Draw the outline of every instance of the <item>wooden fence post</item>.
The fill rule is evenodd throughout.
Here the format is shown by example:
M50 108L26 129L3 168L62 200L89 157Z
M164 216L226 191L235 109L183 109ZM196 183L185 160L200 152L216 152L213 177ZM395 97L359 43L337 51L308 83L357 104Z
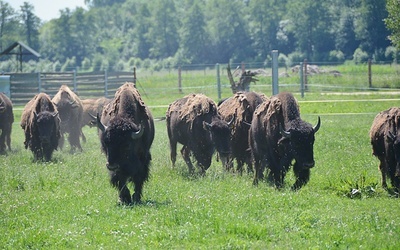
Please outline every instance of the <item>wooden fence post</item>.
M38 91L39 93L42 92L42 87L41 84L42 86L41 81L41 73L39 72L37 73L38 85Z
M308 89L308 83L307 74L308 76L307 67L307 59L304 59L303 66L304 64L304 73L303 71L304 75L303 73L304 79L304 90L307 91Z
M301 97L304 97L304 83L303 68L304 70L303 66L303 62L300 62L299 74L300 78L300 85Z
M277 95L279 92L278 73L278 50L273 50L272 53L272 95Z
M133 81L135 88L136 86L136 79L137 81L136 74L136 67L133 67Z
M369 88L372 88L372 79L371 64L372 64L371 59L368 59L368 76Z
M107 70L104 70L104 77L105 91L105 97L108 98L108 81Z
M216 73L217 83L218 99L220 102L221 98L221 90L220 75L220 67L218 63L216 65Z
M182 81L181 72L181 68L179 65L178 70L178 87L179 93L182 93Z
M74 85L73 89L74 87L74 92L77 92L77 87L76 74L76 70L73 70L73 87Z

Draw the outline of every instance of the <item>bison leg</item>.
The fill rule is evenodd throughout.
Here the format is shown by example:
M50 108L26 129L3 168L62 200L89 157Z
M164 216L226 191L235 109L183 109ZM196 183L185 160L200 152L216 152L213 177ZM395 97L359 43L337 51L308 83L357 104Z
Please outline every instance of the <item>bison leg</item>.
M194 171L194 167L190 159L190 150L187 146L183 146L181 150L182 157L183 157L187 165L188 165L190 175L191 173L192 175Z
M258 185L258 181L263 179L264 178L264 174L263 174L265 167L265 165L262 160L255 160L254 165L254 170L255 168L254 174L253 185Z
M310 169L305 169L300 166L296 163L295 164L293 169L296 177L296 181L292 187L292 190L297 190L301 188L303 186L308 183L310 176Z
M6 147L5 142L5 134L6 134L4 130L0 129L0 134L1 132L0 139L0 151L1 153L5 151Z
M176 152L177 142L175 141L170 141L170 156L173 166L175 166L176 158L177 154Z
M381 173L382 184L382 188L386 190L387 190L387 183L386 178L388 170L387 169L386 160L384 159L380 159L380 162L379 169Z
M144 179L142 178L135 178L134 181L134 194L132 196L133 202L136 203L140 203L141 199L143 186L144 182Z
M128 205L132 203L130 192L126 185L127 179L127 177L119 175L114 172L111 172L110 175L110 181L113 186L114 187L118 189L119 193L119 200L121 204Z

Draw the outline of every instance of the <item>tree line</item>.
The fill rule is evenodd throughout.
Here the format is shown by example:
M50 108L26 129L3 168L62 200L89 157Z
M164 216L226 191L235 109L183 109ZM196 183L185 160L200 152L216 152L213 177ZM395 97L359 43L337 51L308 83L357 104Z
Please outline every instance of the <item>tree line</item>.
M22 41L40 53L42 57L39 63L31 62L32 66L28 70L48 68L55 70L64 70L78 67L82 70L119 70L135 66L159 68L168 68L183 65L209 64L235 62L267 62L270 58L271 51L275 49L280 51L280 60L288 64L306 59L315 62L342 62L349 60L364 62L369 59L377 61L394 61L399 53L391 44L390 37L397 46L399 25L396 21L398 13L395 0L329 0L325 1L305 0L104 0L85 0L86 8L78 7L72 10L68 8L60 10L59 17L46 22L34 15L34 6L26 1L17 11L4 1L0 0L0 47L1 51L15 41ZM1 66L3 71L11 70L13 63L3 56Z

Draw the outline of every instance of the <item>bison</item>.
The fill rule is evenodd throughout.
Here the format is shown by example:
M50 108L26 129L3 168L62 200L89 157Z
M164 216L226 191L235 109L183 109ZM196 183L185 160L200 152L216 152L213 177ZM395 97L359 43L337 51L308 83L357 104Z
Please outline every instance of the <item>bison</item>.
M101 98L82 99L82 106L83 110L82 114L81 123L80 122L81 129L86 125L90 127L97 126L96 123L96 114L102 114L103 107L108 104L111 100L111 99L104 97L99 97ZM82 131L81 137L82 135L82 139L85 143L86 139Z
M130 205L133 202L138 204L141 200L143 186L149 175L149 167L151 159L150 148L152 144L155 132L154 127L154 121L149 109L144 103L138 91L135 87L133 83L125 83L115 92L115 97L103 110L102 116L97 115L97 125L99 129L99 133L102 151L106 154L107 160L106 166L109 171L111 184L119 190L119 199L122 204ZM126 182L134 182L134 193L131 198Z
M230 143L231 149L231 153L228 164L229 169L233 169L233 159L236 159L237 165L237 169L241 174L244 163L246 163L249 171L252 171L252 165L251 154L248 142L248 134L252 120L254 111L258 105L267 100L267 97L263 94L252 92L238 92L218 105L218 110L225 121L229 121L235 118L231 131Z
M229 141L230 133L229 124L223 120L218 111L215 102L203 94L190 94L171 103L166 113L167 130L169 139L171 161L175 166L176 156L176 149L178 141L182 146L181 153L189 169L190 174L194 172L194 168L190 158L193 155L202 174L210 167L212 155L216 149L221 157L224 166L226 166L230 152Z
M50 161L54 150L57 150L58 142L61 136L60 129L60 120L56 106L52 102L49 96L44 93L39 93L32 98L25 106L21 118L21 126L24 131L25 137L25 148L29 147L33 154L35 160L41 160Z
M370 130L370 140L374 154L380 161L379 168L381 172L382 184L383 189L387 189L387 185L386 178L389 177L392 185L397 193L400 191L400 108L394 107L384 111L383 111L376 115Z
M1 132L0 139L0 153L4 153L8 146L8 150L11 150L11 139L12 125L14 121L13 108L12 102L11 101L4 93L0 92L0 134Z
M249 133L249 142L255 167L254 184L257 184L259 179L263 178L263 171L266 165L270 170L268 179L275 184L276 188L281 188L284 182L284 178L294 159L293 169L296 179L292 189L295 190L299 189L309 181L310 175L310 170L315 164L313 151L313 147L315 139L315 133L319 130L321 122L319 116L317 124L314 127L300 118L300 113L298 103L292 94L288 93L281 93L264 102L255 110Z
M57 107L61 121L60 127L61 129L61 137L59 141L59 148L62 149L64 144L64 134L67 133L69 134L68 138L71 148L71 153L76 149L82 150L80 142L80 137L82 134L81 122L83 110L82 103L79 97L66 85L62 85L59 90L53 98L52 101Z

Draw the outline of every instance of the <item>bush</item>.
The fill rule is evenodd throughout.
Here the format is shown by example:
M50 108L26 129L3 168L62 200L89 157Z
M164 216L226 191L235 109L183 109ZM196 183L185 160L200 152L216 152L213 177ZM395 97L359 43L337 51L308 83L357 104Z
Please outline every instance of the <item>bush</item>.
M357 48L354 53L353 55L353 59L354 63L364 63L368 62L369 57L367 53L368 52L363 51L361 48Z
M329 52L329 54L328 61L331 62L344 62L345 58L345 56L343 52L339 50L333 50Z
M296 65L299 64L299 63L304 61L305 57L305 55L303 53L299 52L294 52L288 55L288 57L290 66Z
M385 51L385 57L387 61L397 62L397 61L400 57L400 51L397 50L396 47L390 46L388 46Z

